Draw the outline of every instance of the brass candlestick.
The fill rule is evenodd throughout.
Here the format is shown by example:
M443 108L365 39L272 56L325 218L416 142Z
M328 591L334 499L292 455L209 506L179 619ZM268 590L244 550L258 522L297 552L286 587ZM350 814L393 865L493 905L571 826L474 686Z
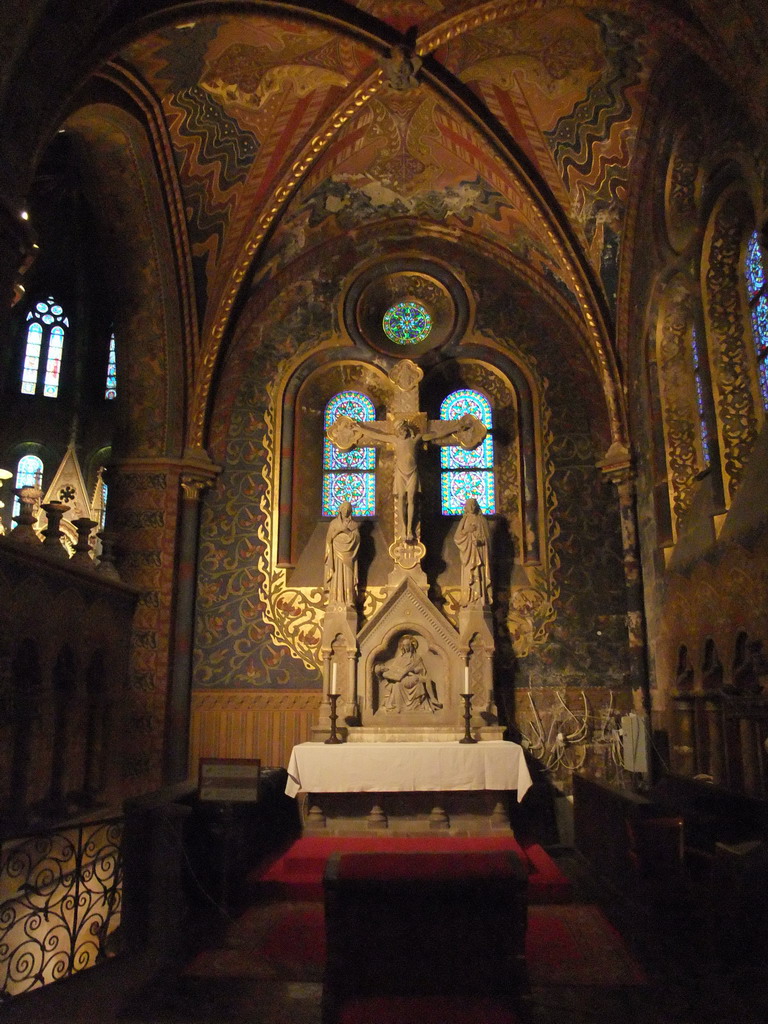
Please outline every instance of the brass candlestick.
M471 716L471 702L473 694L469 693L462 693L461 695L464 702L464 710L465 732L464 736L459 742L463 744L473 744L479 742L471 734L470 724Z
M339 744L345 741L338 735L337 728L337 703L340 695L336 693L330 693L329 698L331 707L330 710L330 716L331 732L329 738L324 742L327 744Z

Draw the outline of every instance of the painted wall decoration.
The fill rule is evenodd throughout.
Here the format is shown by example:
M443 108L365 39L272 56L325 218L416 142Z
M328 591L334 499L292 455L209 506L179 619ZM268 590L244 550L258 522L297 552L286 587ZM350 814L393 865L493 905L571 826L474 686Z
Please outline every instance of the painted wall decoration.
M359 224L400 217L421 218L437 223L476 231L510 251L545 275L575 307L576 302L566 269L553 251L547 230L513 173L503 168L485 140L425 88L404 95L385 93L370 100L355 118L339 132L338 141L326 152L303 184L263 254L259 276L268 275L320 241L349 230Z
M618 249L626 203L628 176L649 73L658 56L643 27L624 15L612 12L583 12L569 7L495 21L451 42L441 54L448 67L472 87L509 131L538 168L560 202L580 228L589 256L610 301L615 301L618 269Z
M239 336L223 378L227 405L217 404L217 414L229 409L228 428L216 445L225 466L214 491L205 498L201 541L195 681L196 689L241 688L304 689L319 686L318 649L323 598L320 576L294 584L297 570L277 562L278 488L281 466L281 397L283 384L311 353L330 361L338 344L332 317L341 266L333 257L295 303L297 282L264 309L256 301L244 314ZM498 599L504 665L520 685L576 685L589 673L598 672L607 685L623 686L626 657L623 572L615 495L596 469L596 440L583 402L552 338L552 313L503 275L489 277L487 265L464 253L465 265L482 309L482 329L467 336L472 345L489 344L519 360L536 393L545 539L540 559L523 566L519 484L504 473L498 478L499 506L510 534L503 544L509 587ZM493 361L485 377L470 382L500 403L510 401L495 393ZM455 615L457 583L441 586L446 614ZM369 585L363 616L369 616L383 598L383 590ZM507 435L516 433L514 409L510 420L501 417ZM310 555L300 548L290 562L300 566ZM304 466L300 474L302 492L310 479ZM445 247L442 257L456 261L458 254ZM533 302L542 323L525 311ZM505 461L505 471L516 465L515 456ZM290 327L280 321L290 311ZM305 402L316 401L308 391Z
M128 64L137 67L163 97L165 113L173 140L179 180L187 208L200 313L204 310L227 244L237 245L244 218L248 218L267 193L274 174L317 122L329 93L344 88L358 72L362 62L359 47L345 43L324 29L293 21L254 17L235 21L202 19L186 28L168 28L128 46L121 56Z

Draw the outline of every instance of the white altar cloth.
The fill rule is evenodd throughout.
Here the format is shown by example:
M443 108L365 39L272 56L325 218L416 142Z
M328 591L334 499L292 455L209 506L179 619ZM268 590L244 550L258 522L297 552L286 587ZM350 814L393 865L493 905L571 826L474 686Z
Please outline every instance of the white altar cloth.
M287 795L295 797L299 791L315 793L363 792L384 792L488 790L503 791L516 789L519 802L532 784L522 748L518 744L507 741L482 741L475 744L452 742L371 742L328 745L322 742L305 742L293 748L288 767Z

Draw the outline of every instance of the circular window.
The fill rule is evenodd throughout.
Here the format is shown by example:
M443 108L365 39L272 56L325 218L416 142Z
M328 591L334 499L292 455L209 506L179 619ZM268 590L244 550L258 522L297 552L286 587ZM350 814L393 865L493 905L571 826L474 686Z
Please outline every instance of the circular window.
M411 301L397 303L388 309L383 318L382 325L386 336L393 342L400 345L416 345L425 340L429 334L432 327L432 319L426 308L419 303Z

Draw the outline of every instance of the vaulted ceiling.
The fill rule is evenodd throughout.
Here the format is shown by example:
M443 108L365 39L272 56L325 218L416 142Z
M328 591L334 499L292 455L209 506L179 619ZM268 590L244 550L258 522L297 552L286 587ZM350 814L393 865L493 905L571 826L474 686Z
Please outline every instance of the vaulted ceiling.
M69 126L87 134L88 118L114 132L104 101L120 93L141 111L153 146L174 245L187 264L178 271L188 294L187 341L190 357L193 415L201 415L220 345L244 282L273 274L339 234L399 220L462 236L504 254L559 294L591 340L595 361L616 389L614 325L630 196L641 174L643 119L652 118L655 76L670 65L699 64L738 79L735 57L744 38L752 38L755 57L765 42L764 25L750 0L732 0L718 25L731 51L715 35L714 5L696 0L514 0L481 4L460 0L359 0L355 3L239 3L217 0L170 6L154 0L128 5L104 1L101 24L84 14L82 34L101 41L89 68L80 52L82 92L70 107Z

